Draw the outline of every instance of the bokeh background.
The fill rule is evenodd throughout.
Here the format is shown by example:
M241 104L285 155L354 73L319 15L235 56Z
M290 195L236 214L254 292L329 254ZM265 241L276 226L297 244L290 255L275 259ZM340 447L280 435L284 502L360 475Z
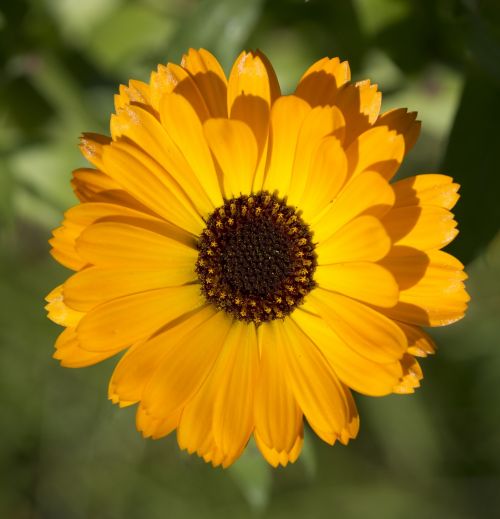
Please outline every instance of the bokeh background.
M500 495L500 210L500 2L494 0L18 0L0 2L0 517L8 519L41 518L75 518L307 517L370 518L499 517ZM45 318L43 296L68 275L48 257L49 230L59 224L63 211L75 202L69 186L71 169L85 165L76 147L81 131L107 132L113 93L130 78L146 80L157 63L179 60L185 49L202 45L216 54L227 69L242 49L261 48L273 61L284 91L289 93L304 70L315 60L326 55L349 59L355 80L370 77L384 92L384 109L402 105L418 112L423 124L422 136L399 174L440 171L453 176L462 186L462 198L456 209L462 232L450 249L467 265L472 302L467 317L455 326L432 331L440 346L437 356L423 361L425 380L415 395L373 399L357 396L363 425L358 439L347 446L328 447L308 434L303 455L295 465L280 470L269 469L252 446L230 470L213 469L197 458L178 451L174 436L159 441L143 440L134 428L134 409L118 409L106 400L107 384L115 359L84 370L63 369L50 357L58 328Z

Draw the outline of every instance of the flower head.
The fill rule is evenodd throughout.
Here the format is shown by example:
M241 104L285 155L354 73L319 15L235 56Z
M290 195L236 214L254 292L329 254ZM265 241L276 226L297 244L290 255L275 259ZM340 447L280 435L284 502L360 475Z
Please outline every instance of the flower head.
M325 58L312 65L302 77L293 95L282 95L274 71L263 53L241 53L227 78L217 60L207 50L190 50L179 65L160 65L148 83L132 81L115 96L116 113L111 116L111 137L84 133L80 148L93 167L75 170L72 184L80 203L67 212L62 226L55 230L51 241L53 257L76 273L48 295L49 318L66 328L57 339L55 357L68 367L88 366L124 351L109 383L109 398L122 406L137 404L137 427L147 437L159 438L176 430L179 446L215 465L229 466L242 452L252 434L265 459L275 466L296 460L301 450L305 418L315 433L327 443L347 442L357 434L359 420L351 390L372 396L413 392L423 375L416 359L435 352L432 340L420 327L446 325L463 317L468 297L463 286L463 265L441 249L457 235L451 209L458 199L458 186L447 175L425 174L390 183L404 157L416 142L420 126L415 114L399 108L380 115L381 93L368 81L351 83L348 62Z

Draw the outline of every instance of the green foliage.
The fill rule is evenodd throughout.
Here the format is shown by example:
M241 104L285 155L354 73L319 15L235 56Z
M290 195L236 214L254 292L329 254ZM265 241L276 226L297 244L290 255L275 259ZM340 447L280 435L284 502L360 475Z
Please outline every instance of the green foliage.
M287 517L404 518L437 517L469 518L497 516L500 466L498 383L500 372L498 313L500 309L499 169L500 9L496 0L159 0L17 0L0 4L0 393L2 405L2 441L0 445L0 518L39 518ZM251 445L240 461L225 472L179 452L172 437L156 442L141 439L134 429L133 409L117 409L106 401L106 384L115 360L84 370L63 370L50 357L58 328L45 319L42 297L67 275L48 258L47 237L74 199L69 186L70 170L85 164L75 145L82 131L107 132L113 97L120 83L132 77L145 80L158 63L178 59L188 47L203 46L215 52L227 69L242 48L262 48L274 63L284 91L289 92L308 65L325 54L349 59L356 80L368 76L384 90L384 107L405 106L420 113L424 128L419 142L408 158L401 175L438 170L453 176L462 186L462 199L455 210L463 232L451 249L468 265L471 306L467 318L453 327L433 331L440 348L435 358L422 362L426 376L422 388L413 397L357 398L363 422L360 437L347 447L323 445L308 432L301 461L285 469L271 470Z

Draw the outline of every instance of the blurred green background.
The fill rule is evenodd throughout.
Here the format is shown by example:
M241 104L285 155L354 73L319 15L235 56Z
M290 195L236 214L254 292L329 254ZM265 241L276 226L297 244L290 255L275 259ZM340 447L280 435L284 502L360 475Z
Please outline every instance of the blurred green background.
M500 504L500 239L498 232L500 217L500 3L496 0L139 0L1 0L0 15L0 518L50 518L333 517L346 518L497 517ZM349 59L355 79L370 78L384 91L384 109L400 105L418 111L424 126L420 140L402 169L401 175L439 171L453 176L462 186L462 198L456 210L462 232L450 249L467 265L472 302L466 319L450 328L432 330L440 348L436 357L422 361L426 379L416 395L373 399L357 396L363 426L359 438L347 447L323 445L309 433L301 460L286 469L270 470L252 446L230 470L215 469L178 451L174 436L159 441L143 440L134 428L134 409L119 410L106 400L107 384L115 359L85 370L62 369L50 356L59 329L45 318L43 296L68 275L48 256L49 229L58 225L64 210L75 202L69 186L70 170L85 164L76 147L81 131L107 132L114 91L130 78L146 79L159 62L177 61L188 47L204 46L216 54L227 69L242 48L261 48L272 60L285 92L291 91L303 71L315 60L326 55Z

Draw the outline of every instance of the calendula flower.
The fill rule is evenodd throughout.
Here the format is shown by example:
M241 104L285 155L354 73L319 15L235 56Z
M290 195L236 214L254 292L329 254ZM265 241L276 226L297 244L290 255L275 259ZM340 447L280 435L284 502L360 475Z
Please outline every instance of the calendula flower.
M274 466L296 461L302 447L305 420L323 441L346 443L358 433L359 420L351 390L371 396L413 392L423 375L416 359L434 352L433 340L420 327L446 325L463 317L467 301L462 264L441 249L458 234L450 210L458 199L458 185L447 175L425 174L390 183L403 159L417 139L420 126L415 114L399 108L380 115L381 93L368 81L351 83L348 62L324 58L305 71L293 95L282 95L275 73L263 53L241 53L227 78L214 56L203 50L190 50L179 64L160 65L148 83L132 81L115 96L116 113L111 116L111 137L85 133L80 148L93 167L75 170L72 184L81 203L70 209L51 240L53 257L76 273L48 295L49 318L66 328L57 339L55 357L70 368L91 365L125 350L109 383L109 399L122 406L137 404L137 427L147 437L159 438L176 430L180 447L216 465L228 466L242 453L252 434L263 456Z

